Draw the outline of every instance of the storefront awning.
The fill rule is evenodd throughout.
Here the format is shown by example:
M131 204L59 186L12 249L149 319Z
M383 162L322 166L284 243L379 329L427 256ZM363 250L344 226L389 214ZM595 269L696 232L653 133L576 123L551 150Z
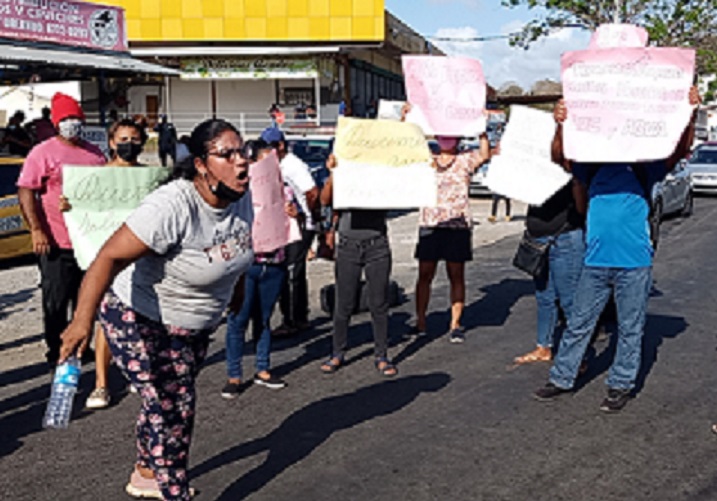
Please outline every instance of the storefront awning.
M158 56L168 57L197 56L286 56L331 53L337 53L341 51L343 47L330 45L302 46L214 46L207 45L203 46L183 47L163 47L131 48L132 55L139 57Z
M56 67L75 67L99 70L104 70L109 73L171 75L179 75L178 71L158 65L152 64L129 56L108 54L100 54L63 50L58 50L1 44L0 49L0 71L6 65L10 69L13 62L37 65L39 73L45 66Z

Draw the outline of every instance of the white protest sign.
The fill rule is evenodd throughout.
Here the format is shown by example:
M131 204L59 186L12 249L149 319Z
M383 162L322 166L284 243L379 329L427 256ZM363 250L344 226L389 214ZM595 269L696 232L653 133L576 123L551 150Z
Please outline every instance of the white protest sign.
M593 49L642 47L646 47L649 39L649 34L644 28L629 24L617 23L619 24L604 24L599 26L592 37L588 49Z
M695 51L691 49L663 48L632 48L579 51L566 53L562 58L562 77L565 103L568 111L568 118L564 125L564 149L566 158L581 162L633 162L661 160L667 158L673 153L692 114L692 107L689 103L689 91L692 84L695 65Z
M556 127L553 114L522 106L512 106L509 121L501 140L500 154L492 157L486 178L486 183L490 190L501 195L533 205L541 205L570 181L571 176L551 160L551 146Z
M391 120L401 120L402 116L402 110L406 103L402 101L388 101L383 99L379 101L379 106L377 116L378 119Z
M420 128L412 124L383 120L365 120L340 117L338 125L334 150L338 163L333 172L334 209L401 209L436 206L437 201L437 181L435 171L432 167L432 157L426 140Z
M143 199L168 177L170 171L163 167L98 167L64 166L63 171L63 194L69 201L71 209L63 215L73 246L76 258L80 268L87 269L105 242L122 224Z
M435 135L459 137L476 137L485 131L486 127L485 109L486 105L486 85L481 63L475 59L456 57L418 56L403 56L402 60L408 97L411 107L407 120L420 126L426 135Z

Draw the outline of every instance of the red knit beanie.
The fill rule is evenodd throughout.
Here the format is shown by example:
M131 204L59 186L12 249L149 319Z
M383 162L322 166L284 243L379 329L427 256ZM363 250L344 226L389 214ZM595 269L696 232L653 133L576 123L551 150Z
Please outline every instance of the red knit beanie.
M51 121L56 128L61 120L72 117L82 119L80 120L85 121L85 116L79 104L75 99L68 95L58 92L52 97L51 104Z

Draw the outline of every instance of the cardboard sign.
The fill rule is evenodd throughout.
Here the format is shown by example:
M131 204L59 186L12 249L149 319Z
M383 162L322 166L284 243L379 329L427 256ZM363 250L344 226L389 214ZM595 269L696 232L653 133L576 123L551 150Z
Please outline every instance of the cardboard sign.
M691 116L692 107L689 103L689 91L692 85L695 65L695 51L691 49L665 48L630 48L569 52L562 56L562 80L568 118L564 125L564 149L567 159L583 162L629 162L663 160L673 153Z
M551 161L551 147L556 125L552 114L523 106L512 106L509 121L501 140L500 154L492 157L486 178L486 185L494 192L533 205L541 205L570 181L571 177L562 167Z
M406 120L420 125L426 135L435 135L461 137L475 137L484 132L486 127L485 109L486 103L486 85L481 63L476 60L468 58L456 58L429 56L403 56L403 66L408 97L412 108Z
M639 48L646 47L649 39L648 33L644 28L629 24L603 24L597 28L591 39L588 49L625 48Z
M258 253L264 253L273 252L287 245L289 241L290 230L289 219L285 209L286 202L279 161L276 153L272 152L269 156L250 166L250 187L254 212L254 221L252 229L253 250Z
M169 176L170 171L163 167L96 167L66 166L63 170L63 193L73 208L63 214L79 267L87 269L103 245L124 222L134 209L140 205L141 201Z
M432 157L426 140L420 128L412 124L383 120L369 120L340 117L334 149L338 164L333 173L334 197L334 209L362 208L367 209L400 209L435 206L437 202L437 184L435 172L432 166Z

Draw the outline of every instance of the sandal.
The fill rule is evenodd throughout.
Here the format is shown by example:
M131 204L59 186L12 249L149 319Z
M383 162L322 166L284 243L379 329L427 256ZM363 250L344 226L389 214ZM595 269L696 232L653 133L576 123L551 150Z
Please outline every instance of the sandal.
M339 356L333 356L325 362L320 366L321 371L326 374L332 374L338 371L343 365L343 357Z
M395 377L398 373L397 367L392 363L385 357L378 357L375 361L375 366L378 371L385 377Z
M541 355L542 350L538 348L524 355L515 358L513 362L517 365L522 365L539 362L550 362L552 359L552 354L549 350L547 355Z

